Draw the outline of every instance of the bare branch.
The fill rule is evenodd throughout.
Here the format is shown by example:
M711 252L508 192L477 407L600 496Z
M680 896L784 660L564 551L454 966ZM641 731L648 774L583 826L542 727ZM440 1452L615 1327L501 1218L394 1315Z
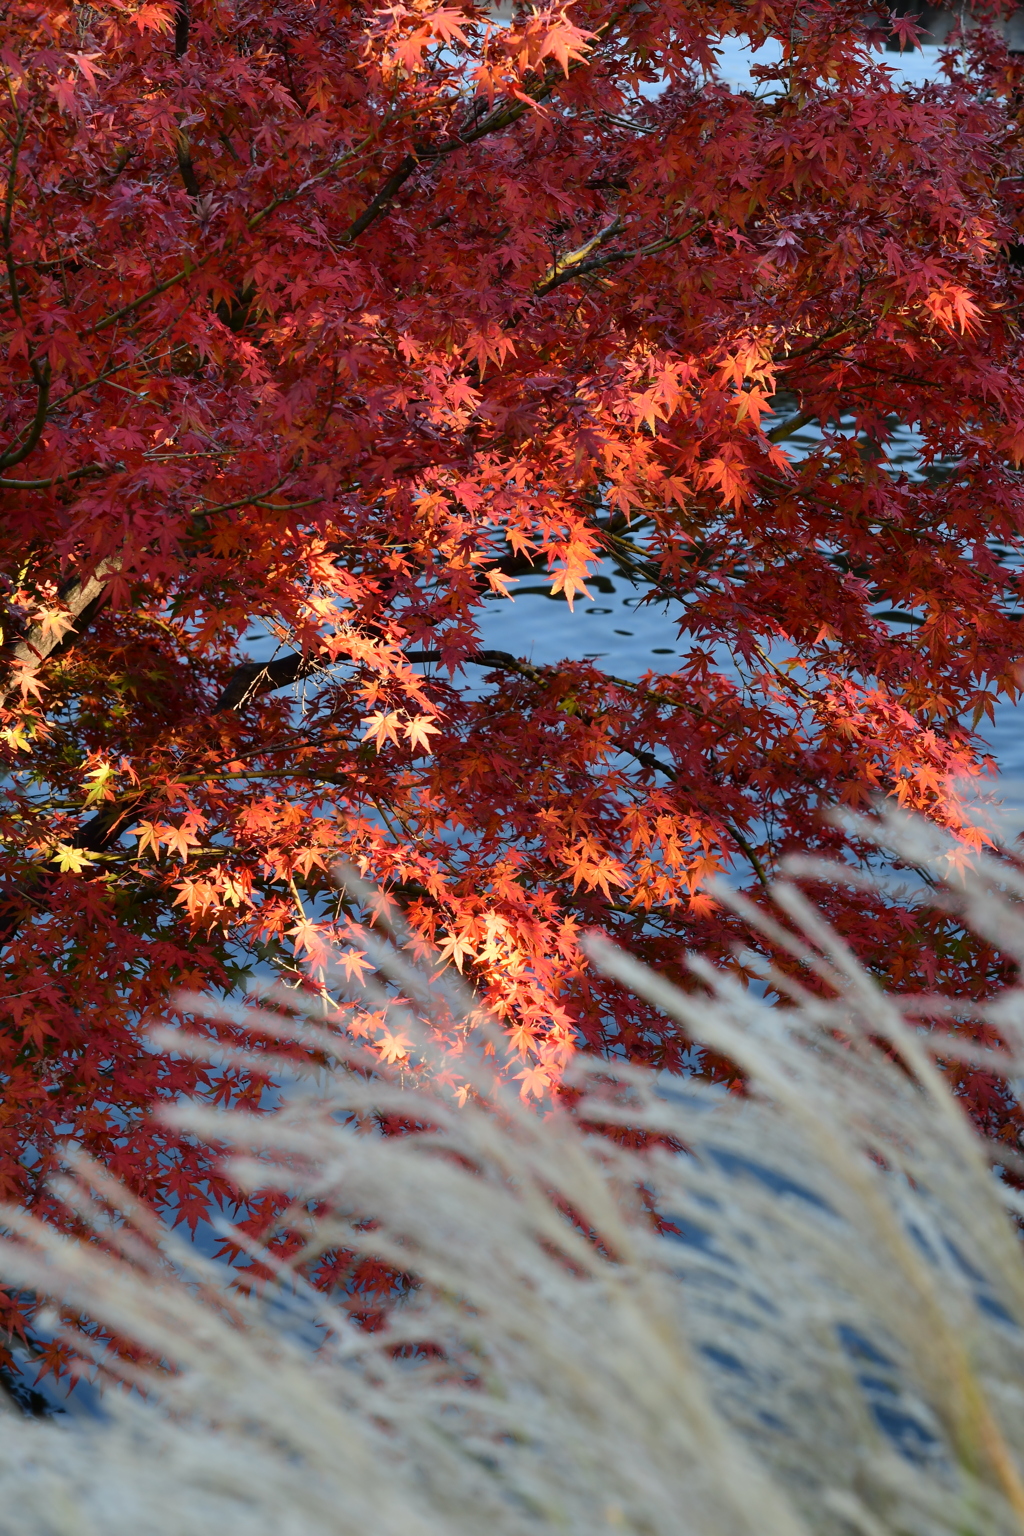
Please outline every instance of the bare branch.
M266 663L250 662L236 667L213 707L211 714L240 710L263 694L291 684L321 668L322 664L317 658L294 652Z

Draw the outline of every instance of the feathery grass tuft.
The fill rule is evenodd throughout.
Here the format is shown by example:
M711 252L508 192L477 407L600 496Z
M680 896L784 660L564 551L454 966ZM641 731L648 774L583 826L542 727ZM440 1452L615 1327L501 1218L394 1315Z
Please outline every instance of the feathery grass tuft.
M304 1075L284 1056L277 1067L293 1075L274 1114L258 1117L177 1106L178 1125L229 1147L232 1176L245 1187L288 1190L291 1225L309 1233L303 1261L337 1245L376 1255L413 1279L385 1330L369 1335L285 1269L259 1298L231 1288L232 1275L162 1228L100 1169L70 1148L61 1194L100 1241L73 1243L15 1209L5 1211L0 1275L102 1323L162 1366L124 1375L144 1391L107 1390L105 1420L61 1426L5 1418L0 1442L0 1532L29 1536L481 1536L796 1536L800 1533L929 1536L1024 1532L1024 1259L1014 1217L1024 1209L952 1098L935 1059L964 1052L962 1040L914 1024L924 1004L885 996L793 883L774 888L778 918L721 892L794 957L793 973L764 978L786 1000L771 1002L696 959L700 989L683 994L606 944L592 943L593 963L676 1018L688 1035L734 1060L750 1084L746 1097L596 1059L578 1059L571 1076L583 1096L575 1109L526 1107L502 1075L503 1039L457 983L373 932L360 940L377 974L345 984L363 1006L386 1007L411 1046L407 1060L387 1069L297 993L247 1016L271 1040L302 1040L327 1064ZM977 858L946 887L969 923L1024 963L1024 876L993 858ZM949 874L948 847L931 831L887 814L867 831L912 866ZM1007 1048L992 1064L1011 1081L1024 1064L1024 992L1012 988L986 1010ZM466 1049L452 1061L435 1045L440 1014L464 1032ZM592 1127L649 1132L641 1152ZM208 1052L209 1042L173 1034L174 1049ZM382 1134L381 1118L398 1116L404 1134Z

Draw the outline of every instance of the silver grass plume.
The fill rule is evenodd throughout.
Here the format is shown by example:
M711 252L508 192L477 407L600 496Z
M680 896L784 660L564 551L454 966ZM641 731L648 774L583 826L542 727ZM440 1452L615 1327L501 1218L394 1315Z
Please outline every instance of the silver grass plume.
M455 979L413 959L404 934L360 936L374 976L346 984L355 1005L382 1011L411 1049L392 1069L369 1057L314 996L295 992L243 1015L269 1041L302 1042L323 1065L302 1069L286 1054L243 1055L176 1031L159 1031L159 1045L273 1072L287 1086L274 1113L256 1117L181 1104L170 1113L181 1128L231 1149L227 1167L240 1186L288 1191L287 1224L307 1237L298 1265L336 1246L378 1256L413 1282L384 1331L366 1334L287 1266L258 1298L162 1225L73 1147L57 1193L94 1231L97 1242L73 1242L15 1208L3 1211L0 1276L135 1343L163 1368L118 1367L126 1385L106 1391L104 1420L39 1425L8 1414L0 1423L0 1533L8 1536L530 1536L884 1536L976 1536L1024 1531L1024 1259L1014 1222L1024 1203L997 1175L935 1064L965 1050L962 1039L914 1020L968 1010L960 1002L887 997L793 883L774 888L778 919L723 890L717 893L825 985L823 993L766 968L775 1003L699 959L691 962L704 988L683 994L608 944L592 943L591 960L744 1071L746 1097L603 1060L578 1058L570 1076L583 1097L576 1109L526 1107L503 1075L505 1041ZM968 923L1024 964L1024 876L981 854L953 868L948 841L887 811L858 831L939 878ZM1024 992L1014 987L974 1015L996 1025L1006 1051L982 1055L1010 1081L1024 1074ZM641 1153L586 1125L651 1132ZM853 871L795 861L791 873L857 881ZM379 1116L400 1116L408 1133L382 1135ZM465 1041L456 1058L436 1044L455 1030Z

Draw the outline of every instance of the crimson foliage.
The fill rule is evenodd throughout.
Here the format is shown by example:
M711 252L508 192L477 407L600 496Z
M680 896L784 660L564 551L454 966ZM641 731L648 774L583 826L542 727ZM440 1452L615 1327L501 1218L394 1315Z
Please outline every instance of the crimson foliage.
M735 4L731 0L581 1L492 20L481 7L416 0L375 10L338 0L196 0L196 4L14 0L3 9L0 393L4 595L3 1006L0 1194L36 1202L57 1140L71 1133L147 1195L195 1221L225 1190L198 1151L148 1120L152 1099L185 1091L256 1101L259 1085L145 1050L141 1023L179 985L239 986L255 957L294 975L349 919L328 875L338 857L358 865L489 999L520 1047L524 1093L542 1092L579 1045L677 1065L686 1042L588 974L577 938L591 924L669 967L685 944L724 954L738 931L707 894L709 876L727 869L757 893L789 846L857 849L822 813L884 792L974 836L953 782L980 765L975 728L1017 681L1024 407L1015 248L1024 189L1016 64L983 26L950 56L943 82L895 90L856 0ZM573 600L604 559L679 618L681 660L636 684L579 660L549 667L479 645L480 604L530 572ZM942 979L976 992L996 964L939 914L853 895L833 912L866 960L897 982ZM716 83L712 42L727 33L786 41L755 94ZM899 423L917 428L925 474L912 482L886 465L885 445ZM1013 1136L996 1083L965 1070L962 1087L993 1131ZM795 461L786 438L807 422L821 427L817 450ZM367 1018L368 1041L393 1061L409 1044ZM267 665L247 659L253 629L278 645Z

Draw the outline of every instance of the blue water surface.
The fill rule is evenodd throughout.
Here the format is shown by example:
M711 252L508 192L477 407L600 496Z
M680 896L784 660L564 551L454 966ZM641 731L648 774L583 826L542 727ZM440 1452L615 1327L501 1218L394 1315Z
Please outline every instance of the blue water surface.
M591 584L592 601L578 597L571 612L565 599L551 599L548 586L534 577L521 581L513 599L488 598L480 624L482 646L508 651L538 664L556 664L563 660L593 659L606 672L635 682L647 671L672 672L687 654L685 637L681 643L676 629L682 606L670 603L647 604L647 589L636 587L607 562L597 569L597 581ZM1024 707L1004 699L995 706L995 720L981 731L1005 780L1024 782ZM899 428L887 454L893 470L917 478L920 473L917 435L911 428ZM786 452L797 459L817 442L819 433L809 427L785 442ZM729 656L723 652L719 659L723 671L730 671Z

